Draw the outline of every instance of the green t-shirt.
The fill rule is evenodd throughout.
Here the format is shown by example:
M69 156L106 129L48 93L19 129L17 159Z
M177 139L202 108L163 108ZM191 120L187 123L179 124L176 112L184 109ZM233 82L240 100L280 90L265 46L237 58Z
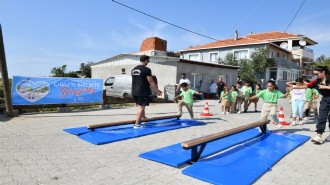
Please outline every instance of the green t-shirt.
M232 102L236 101L237 95L237 91L230 91L230 95L229 100Z
M277 100L280 98L284 97L284 95L281 91L277 90L270 91L267 89L260 91L257 95L257 97L261 98L265 101L263 102L272 103L277 103Z
M225 92L223 90L221 93L221 98L224 99L229 99L230 95L229 91L228 94L225 95Z
M249 86L243 86L242 89L242 95L245 97L243 98L248 98L252 92L252 88Z
M305 91L305 97L306 101L311 101L312 100L313 90L310 88L306 88Z
M196 91L195 91L191 89L187 89L187 91L182 91L180 95L181 97L182 95L184 102L185 100L185 103L189 104L193 104L193 93L194 95Z

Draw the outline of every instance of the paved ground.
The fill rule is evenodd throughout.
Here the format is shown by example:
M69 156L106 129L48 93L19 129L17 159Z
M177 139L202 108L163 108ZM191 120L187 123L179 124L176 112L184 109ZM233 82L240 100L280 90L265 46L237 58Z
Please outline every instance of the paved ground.
M148 151L209 134L225 130L258 120L260 113L255 113L251 106L248 113L220 115L219 106L216 100L209 101L209 110L216 116L201 119L209 124L203 126L193 127L175 130L117 142L98 146L93 145L63 131L64 128L76 127L119 120L135 119L135 107L126 107L115 109L62 113L44 113L20 115L11 119L7 119L0 115L0 184L22 184L26 185L35 184L65 184L72 185L91 184L95 185L100 184L204 184L206 183L182 174L182 169L178 169L137 157L140 153ZM330 159L330 141L320 145L314 145L309 141L286 156L280 161L268 172L254 183L259 184L284 185L291 184L322 185L330 183L329 169ZM153 104L147 108L147 116L150 117L176 113L176 104ZM314 136L315 124L312 120L301 126L288 126L280 129L289 132ZM195 103L194 107L196 118L198 118L204 107L206 101L200 101ZM289 105L284 98L279 104L284 106L285 118L289 121ZM273 125L269 125L269 129L274 130L279 128ZM188 114L185 109L183 118L188 118ZM327 128L326 136L330 135Z

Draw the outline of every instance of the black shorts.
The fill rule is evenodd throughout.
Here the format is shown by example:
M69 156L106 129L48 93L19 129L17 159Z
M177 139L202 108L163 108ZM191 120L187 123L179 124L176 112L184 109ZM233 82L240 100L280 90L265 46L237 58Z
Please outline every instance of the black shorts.
M140 106L149 106L149 96L133 96L134 99L136 104Z

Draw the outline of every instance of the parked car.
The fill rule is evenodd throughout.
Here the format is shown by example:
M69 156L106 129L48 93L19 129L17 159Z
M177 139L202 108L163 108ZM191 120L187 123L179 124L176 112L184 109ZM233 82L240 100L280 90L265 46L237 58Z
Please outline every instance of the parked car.
M104 84L106 91L106 96L113 97L125 98L132 97L131 91L132 89L132 76L130 75L116 75L108 77ZM151 92L150 99L157 97L155 90L151 87ZM153 79L156 84L157 84L157 80L156 76L153 76Z

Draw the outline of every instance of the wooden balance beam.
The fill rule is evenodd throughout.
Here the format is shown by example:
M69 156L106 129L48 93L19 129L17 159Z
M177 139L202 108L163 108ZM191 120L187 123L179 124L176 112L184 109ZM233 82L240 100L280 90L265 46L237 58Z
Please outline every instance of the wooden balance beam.
M132 119L134 120L127 120L114 122L98 124L88 125L87 128L90 129L100 128L104 127L113 126L129 124L132 124L136 122L136 119ZM163 116L157 117L153 117L140 120L144 122L158 120L163 119L176 118L178 119L182 116L176 114L174 115Z
M191 149L191 162L197 162L199 159L207 143L238 133L247 130L252 129L250 128L260 127L262 134L266 133L267 127L266 125L271 121L269 120L262 120L241 126L228 130L208 135L194 139L184 142L181 143L182 147L186 150ZM199 151L198 150L198 146L200 146Z

